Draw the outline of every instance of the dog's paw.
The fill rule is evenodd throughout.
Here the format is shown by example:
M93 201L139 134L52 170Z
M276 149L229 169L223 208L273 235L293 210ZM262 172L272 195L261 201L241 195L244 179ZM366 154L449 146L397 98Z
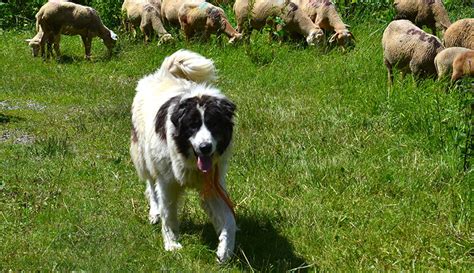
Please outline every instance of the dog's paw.
M150 224L157 224L160 220L160 215L158 214L149 214L149 217L148 217Z
M167 242L169 243L165 243L165 250L168 251L174 251L178 250L182 248L182 245L180 243L176 242Z

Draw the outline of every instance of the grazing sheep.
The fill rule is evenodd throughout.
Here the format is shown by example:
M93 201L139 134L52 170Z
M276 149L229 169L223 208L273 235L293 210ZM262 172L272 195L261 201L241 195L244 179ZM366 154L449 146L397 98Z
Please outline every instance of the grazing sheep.
M40 46L41 40L44 34L40 26L38 25L36 28L37 33L33 38L25 40L31 48L33 57L37 57L39 55L40 51ZM50 0L47 2L69 2L69 0Z
M469 49L461 47L449 47L451 48L446 48L443 50L438 54L436 56L434 60L435 65L438 76L438 78L441 78L451 73L454 59L460 54L467 51L474 51Z
M431 29L433 35L436 35L436 31L437 27L442 29L443 33L451 24L448 14L441 0L395 0L394 5L396 12L395 20L402 19L406 19L411 21L419 27L425 26L425 25Z
M173 40L172 36L169 34L163 26L161 19L161 15L159 9L154 6L150 4L146 4L143 8L143 11L141 19L140 28L144 35L145 43L151 40L152 35L153 31L158 34L160 38L159 43L161 43Z
M324 33L320 27L313 23L309 17L294 3L287 0L236 0L233 8L235 12L238 26L237 31L241 33L245 31L249 36L252 29L261 30L266 24L271 24L276 25L277 30L283 29L284 30L291 34L298 34L304 36L309 45L313 45L322 41L324 37ZM277 23L275 19L277 17L281 18L283 24ZM250 25L246 24L250 21Z
M416 26L411 22L407 20L395 20L388 25L383 34L382 42L384 53L384 62L388 71L388 80L391 85L393 81L392 67L397 67L404 73L409 71L418 76L424 76L435 75L436 71L434 63L434 59L439 52L444 49L440 41L436 36L428 34Z
M138 25L144 36L145 43L149 42L151 39L153 31L160 37L160 43L172 40L172 36L167 32L163 25L161 18L161 0L125 0L122 5L122 16L123 18L122 23L127 31L132 31L134 38L136 35L136 29Z
M453 71L451 79L453 82L459 79L464 76L474 76L474 50L469 50L471 51L467 51L460 54L454 59L453 64Z
M336 42L338 45L343 47L348 45L355 39L353 35L349 30L347 25L343 22L340 16L337 11L336 6L329 0L291 0L295 3L302 9L304 13L308 15L312 21L322 29L331 32L335 32L330 38L329 42L331 43Z
M198 4L191 3L191 4L186 3L181 6L178 13L180 25L187 39L189 39L199 33L202 33L203 38L207 40L212 32L218 34L224 32L229 39L229 43L232 43L242 38L242 35L235 30L228 21L223 9L220 8L206 2Z
M59 44L61 34L70 35L80 35L84 44L85 50L85 55L86 59L90 59L90 55L92 38L97 36L101 38L108 49L110 55L112 50L115 45L118 38L116 34L110 30L103 24L97 11L92 8L68 2L48 2L42 6L36 16L36 20L37 26L40 26L44 33L40 45L42 56L45 56L44 51L45 43L49 47L46 56L47 59L51 53L51 47L54 42L55 53L60 57Z
M186 3L189 4L200 4L206 1L202 0L162 0L161 5L161 12L162 20L167 23L171 25L178 26L180 26L179 17L178 12L182 5Z
M468 48L474 50L474 18L468 18L462 19L457 21L450 26L446 31L443 38L445 47L463 47Z

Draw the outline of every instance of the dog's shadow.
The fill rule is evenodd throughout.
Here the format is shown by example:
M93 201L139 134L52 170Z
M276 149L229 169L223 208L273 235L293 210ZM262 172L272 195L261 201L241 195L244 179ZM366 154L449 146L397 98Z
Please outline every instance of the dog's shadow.
M236 234L236 238L235 255L234 259L239 261L239 266L243 266L245 270L254 270L266 272L271 271L281 272L295 269L300 272L306 272L308 268L306 261L301 257L294 253L294 249L292 243L275 228L268 217L263 216L243 216L237 215L236 220L239 229ZM213 249L217 249L217 237L213 227L210 223L203 225L197 225L194 223L187 221L181 227L182 233L194 233L198 230L201 231L203 243Z

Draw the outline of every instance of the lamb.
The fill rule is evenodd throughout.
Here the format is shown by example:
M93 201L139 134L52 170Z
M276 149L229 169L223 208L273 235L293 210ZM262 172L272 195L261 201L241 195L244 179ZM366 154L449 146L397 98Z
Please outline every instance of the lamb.
M462 19L457 21L450 26L446 31L443 38L445 47L463 47L468 48L474 50L474 18L468 18Z
M183 4L178 11L179 21L182 28L187 39L189 39L198 33L202 33L204 39L208 39L211 33L219 34L223 31L229 39L229 43L233 43L241 39L242 35L233 28L229 22L224 12L224 10L211 4L206 2L199 3L201 4L187 3Z
M434 59L439 52L444 49L440 41L436 36L428 34L416 26L411 22L407 20L395 20L388 25L383 34L382 41L384 56L384 62L387 68L389 84L393 83L392 67L398 67L404 73L409 71L418 76L424 76L435 75L436 71L434 63Z
M467 51L460 54L454 59L453 64L453 71L451 79L452 82L456 81L462 77L465 76L474 76L474 50L469 50L471 51Z
M353 35L348 28L349 26L344 23L341 18L337 11L336 6L329 0L291 0L299 6L300 6L304 13L308 15L312 21L322 29L331 32L336 32L330 37L329 42L331 43L336 42L340 46L344 47L348 45L353 41L356 41Z
M244 30L248 36L252 29L261 30L267 23L276 24L277 30L281 29L285 30L291 34L296 34L303 35L309 45L313 45L316 43L320 43L324 38L324 32L318 25L314 24L308 16L294 3L287 0L236 0L233 8L235 12L238 25L237 31L242 33ZM271 20L276 17L280 17L284 24L282 25ZM250 20L250 26L246 25Z
M451 24L448 14L441 0L395 0L394 5L396 12L395 20L402 19L406 19L411 21L419 27L425 26L425 25L431 29L433 35L437 35L436 34L437 27L442 29L443 33Z
M136 27L139 26L144 36L145 44L150 42L153 31L160 37L160 43L169 41L173 39L171 35L166 30L163 25L161 18L161 2L158 0L125 0L123 4L122 3L123 24L128 31L132 31L135 38L136 34Z
M60 57L59 44L61 34L70 35L80 35L84 44L85 50L85 55L86 59L90 59L90 55L92 39L97 36L101 38L108 49L110 56L118 38L116 34L110 30L103 24L97 11L92 8L69 2L62 2L56 1L44 4L36 15L36 19L37 29L41 28L44 33L40 43L41 56L45 56L44 51L45 43L48 47L46 58L52 53L51 48L53 42L56 54Z
M438 54L436 56L434 60L435 65L438 76L438 78L441 78L451 72L454 59L459 55L467 51L474 51L466 48L460 47L449 47L451 48L446 48L443 50Z

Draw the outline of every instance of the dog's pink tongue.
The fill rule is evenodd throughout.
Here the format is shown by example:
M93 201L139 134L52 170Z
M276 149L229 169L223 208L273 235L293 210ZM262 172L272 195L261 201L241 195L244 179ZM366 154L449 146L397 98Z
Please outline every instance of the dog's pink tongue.
M207 156L198 156L197 165L199 170L205 173L209 172L212 168L212 162L211 157Z

